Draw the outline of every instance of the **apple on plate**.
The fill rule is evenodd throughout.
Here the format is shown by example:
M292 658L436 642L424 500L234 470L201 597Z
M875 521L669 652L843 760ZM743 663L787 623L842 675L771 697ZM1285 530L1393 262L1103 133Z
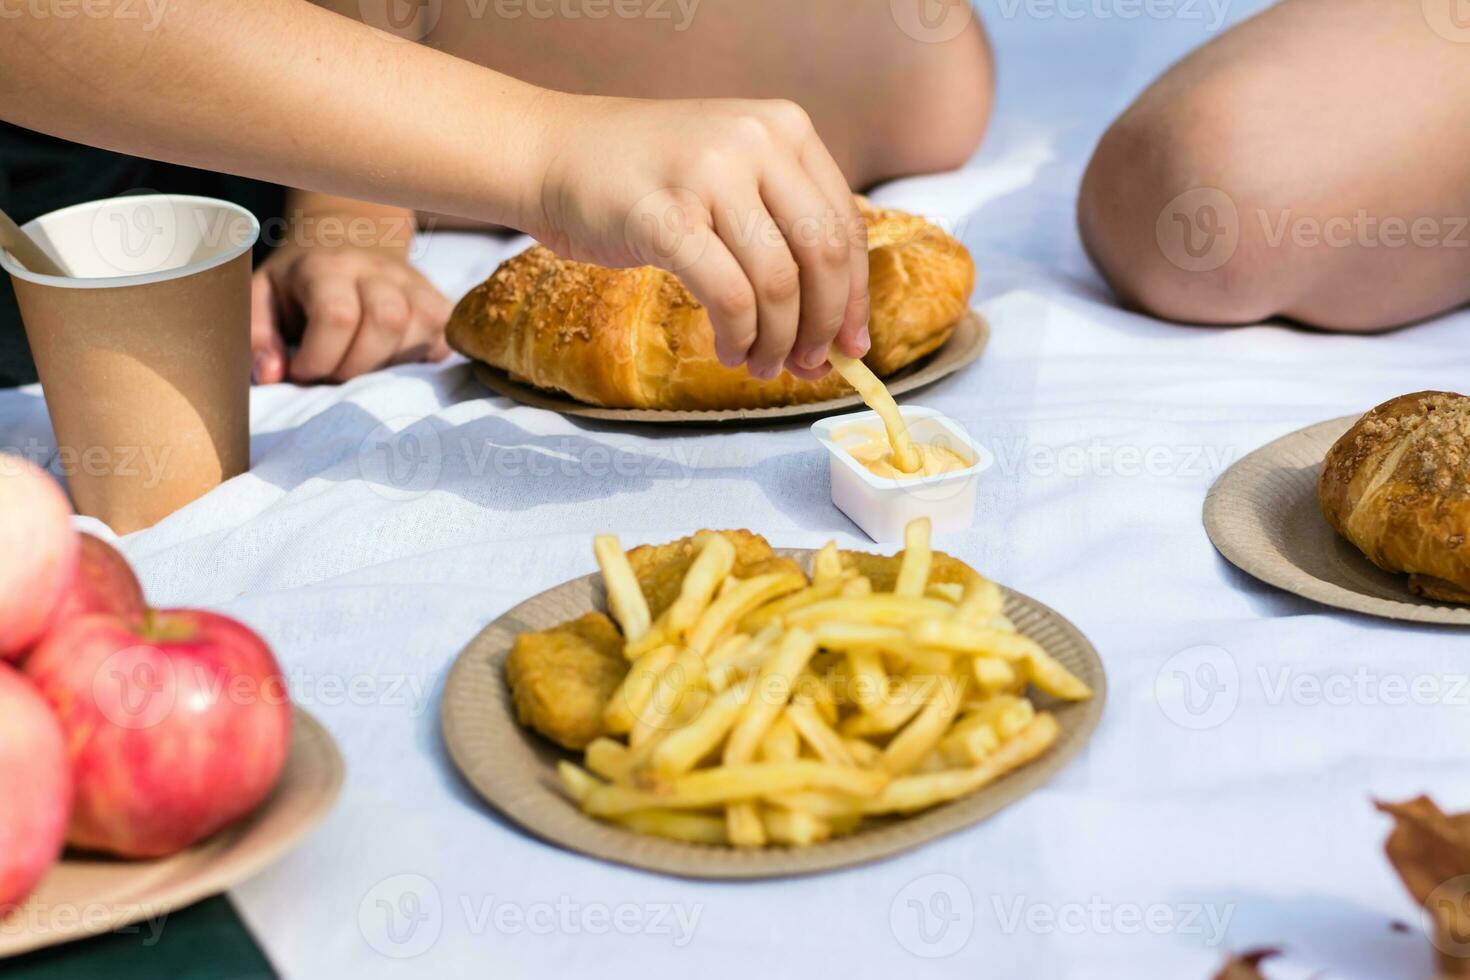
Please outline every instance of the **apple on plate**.
M67 841L76 847L132 858L161 857L182 850L249 814L267 798L282 772L290 744L291 712L285 681L267 644L246 626L220 614L191 610L149 610L140 618L91 613L56 624L23 666L57 716L69 751L76 789Z
M36 642L49 628L61 598L71 581L78 559L79 541L72 524L72 506L58 483L38 467L16 456L0 455L0 568L0 660L16 660Z
M34 685L12 667L0 662L0 919L28 896L60 855L66 834L72 791L72 780L61 729L50 708Z

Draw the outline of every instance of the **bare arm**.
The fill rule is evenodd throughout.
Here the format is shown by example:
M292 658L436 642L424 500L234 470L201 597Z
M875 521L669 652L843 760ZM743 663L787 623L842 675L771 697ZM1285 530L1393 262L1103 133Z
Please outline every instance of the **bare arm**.
M40 18L10 9L0 30L0 117L29 128L123 152L344 196L499 223L528 232L563 254L609 266L656 265L677 273L709 311L722 361L746 365L758 377L774 377L783 367L802 377L821 377L832 342L852 357L867 352L868 275L865 227L840 171L803 110L790 102L737 100L654 101L566 95L542 89L377 31L299 0L167 0L156 25L115 17Z
M526 227L538 197L539 114L526 111L548 92L389 35L298 0L168 0L157 19L108 17L40 18L16 10L0 32L0 117L27 128L121 152L355 197Z

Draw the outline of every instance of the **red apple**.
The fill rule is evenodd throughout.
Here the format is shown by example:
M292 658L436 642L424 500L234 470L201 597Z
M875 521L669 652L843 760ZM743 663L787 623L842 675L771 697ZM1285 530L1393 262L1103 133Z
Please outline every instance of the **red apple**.
M77 534L71 524L72 508L58 483L43 471L20 457L0 454L0 660L16 660L47 630L62 594L72 577L79 549Z
M12 668L0 662L0 919L32 891L60 854L66 833L72 793L72 782L62 732L50 708L32 683Z
M79 536L79 556L75 571L68 588L63 594L53 618L53 625L90 613L105 613L125 618L142 617L147 609L142 586L124 556L104 540L83 531Z
M267 797L280 776L290 744L291 712L284 680L268 645L248 628L226 616L195 610L153 610L134 620L99 613L59 623L27 659L25 669L54 709L66 739L77 789L67 841L77 847L128 857L160 857L182 850L249 814Z

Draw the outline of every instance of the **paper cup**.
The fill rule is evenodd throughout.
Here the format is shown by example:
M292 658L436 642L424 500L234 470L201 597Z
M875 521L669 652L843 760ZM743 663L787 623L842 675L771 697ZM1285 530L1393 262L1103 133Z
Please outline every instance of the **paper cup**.
M0 264L11 276L58 442L60 465L79 513L98 517L120 534L147 527L249 467L249 338L251 250L259 234L259 222L245 209L225 202L176 194L118 197L75 206L40 217L23 228L72 275L64 278L35 274L1 251Z

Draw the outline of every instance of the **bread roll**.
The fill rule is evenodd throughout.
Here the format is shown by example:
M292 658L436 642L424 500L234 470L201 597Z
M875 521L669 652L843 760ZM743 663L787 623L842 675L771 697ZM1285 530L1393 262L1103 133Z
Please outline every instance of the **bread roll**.
M1319 497L1325 515L1332 526L1385 571L1409 573L1409 587L1417 594L1443 601L1470 604L1470 398L1458 394L1432 391L1402 396L1380 405L1363 418L1329 450L1319 481Z
M835 373L813 383L785 373L767 383L754 380L744 368L728 369L717 360L711 326L704 309L674 275L651 267L615 270L559 258L539 245L503 263L490 279L461 299L450 320L446 336L455 350L508 372L515 379L605 407L683 410L753 408L803 403L840 396L851 390ZM891 374L941 346L965 310L974 284L974 265L963 246L932 223L900 212L874 208L858 199L869 228L872 349L864 361L880 376Z

